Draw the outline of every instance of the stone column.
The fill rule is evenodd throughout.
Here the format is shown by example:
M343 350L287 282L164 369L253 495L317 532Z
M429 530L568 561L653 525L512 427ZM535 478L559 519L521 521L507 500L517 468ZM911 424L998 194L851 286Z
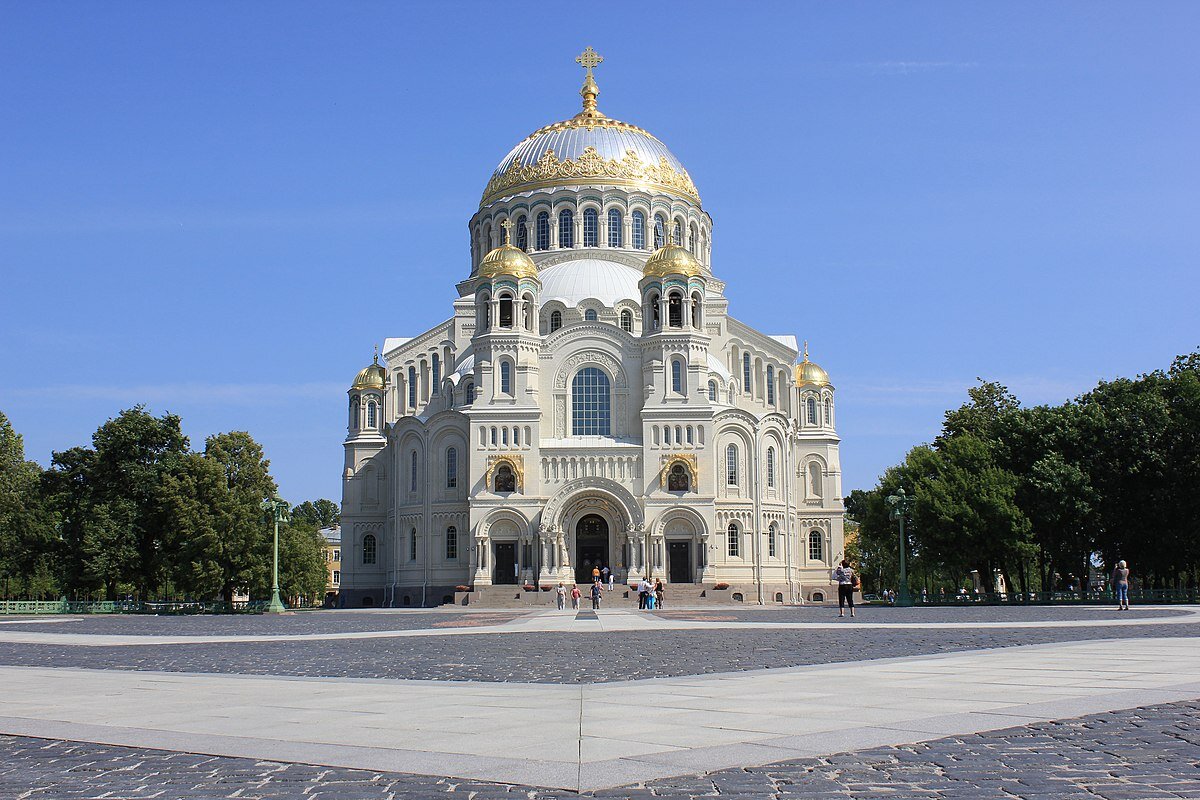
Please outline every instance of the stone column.
M489 546L488 536L482 535L475 538L474 551L473 556L476 562L475 576L474 581L476 585L491 585L492 581L490 569Z

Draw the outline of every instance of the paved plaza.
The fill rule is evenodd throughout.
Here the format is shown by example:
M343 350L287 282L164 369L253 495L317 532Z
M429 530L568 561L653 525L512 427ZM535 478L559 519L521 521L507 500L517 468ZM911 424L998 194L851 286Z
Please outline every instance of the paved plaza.
M1106 608L867 608L854 620L839 620L829 608L702 608L660 612L428 611L315 612L281 617L116 617L0 619L0 797L379 798L406 797L559 797L579 792L618 797L1200 797L1200 612L1191 608L1147 608L1121 614Z

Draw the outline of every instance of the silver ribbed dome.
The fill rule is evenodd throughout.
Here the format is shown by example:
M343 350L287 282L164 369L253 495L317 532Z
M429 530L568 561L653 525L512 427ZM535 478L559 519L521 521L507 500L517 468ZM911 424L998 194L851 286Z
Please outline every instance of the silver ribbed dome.
M534 189L591 184L625 185L673 194L700 204L698 193L684 166L659 139L641 128L605 117L585 117L581 115L538 130L516 145L501 161L490 179L481 202L481 207L500 199Z

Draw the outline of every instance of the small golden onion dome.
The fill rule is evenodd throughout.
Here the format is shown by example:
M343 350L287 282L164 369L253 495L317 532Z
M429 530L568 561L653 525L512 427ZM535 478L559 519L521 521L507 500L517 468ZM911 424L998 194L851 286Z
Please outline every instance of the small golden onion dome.
M529 256L522 250L510 244L506 243L492 250L485 255L478 270L478 276L484 278L491 278L502 275L518 278L538 278L537 267Z
M378 353L376 353L372 364L361 370L357 375L352 385L352 390L377 389L383 389L386 382L386 372L383 366L378 363Z
M818 365L809 360L807 341L804 342L804 350L803 361L795 366L794 374L796 385L804 385L825 386L830 385L830 380L826 371Z
M655 251L647 261L643 270L643 277L662 278L673 275L680 275L690 277L702 276L703 272L699 263L689 251L681 246L668 241L664 246Z

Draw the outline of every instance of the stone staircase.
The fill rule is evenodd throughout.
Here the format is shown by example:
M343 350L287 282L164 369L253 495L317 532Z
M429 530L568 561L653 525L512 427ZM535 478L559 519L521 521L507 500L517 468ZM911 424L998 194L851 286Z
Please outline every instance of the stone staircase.
M472 591L454 593L454 605L484 608L554 608L556 601L556 591L526 591L519 585L478 586ZM666 584L664 602L666 608L717 605L735 606L756 603L757 596L755 588L733 585L726 589L714 589L712 584L675 584ZM604 590L602 608L637 608L638 600L636 589L617 583L612 591ZM580 608L590 608L589 586L579 585L584 595L580 600ZM570 598L568 593L567 603L569 607Z

